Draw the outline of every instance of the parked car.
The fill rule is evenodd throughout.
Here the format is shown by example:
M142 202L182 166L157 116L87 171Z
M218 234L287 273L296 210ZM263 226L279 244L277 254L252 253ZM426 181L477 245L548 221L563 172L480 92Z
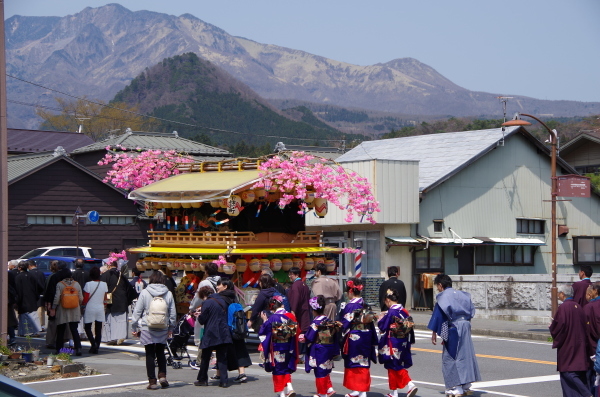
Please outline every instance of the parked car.
M56 256L38 256L27 259L32 260L36 263L39 270L43 271L46 277L51 274L50 269L50 264L53 260L57 260L66 262L70 270L73 271L75 270L75 261L79 258L74 257ZM103 263L102 259L92 258L83 258L84 262L84 269L88 271L94 266L101 267Z
M34 249L23 255L19 259L29 259L34 257L45 256L56 256L71 257L94 258L95 256L92 248L88 247L64 246L48 246Z

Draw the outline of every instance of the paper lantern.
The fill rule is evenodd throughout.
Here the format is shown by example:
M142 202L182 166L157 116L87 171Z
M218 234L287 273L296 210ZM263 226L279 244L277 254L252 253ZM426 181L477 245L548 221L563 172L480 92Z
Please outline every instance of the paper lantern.
M275 258L270 261L270 266L271 270L275 272L281 270L282 266L282 262L281 259L277 258Z
M151 265L152 269L159 270L161 265L160 260L160 258L155 257L151 259Z
M269 191L266 198L267 202L272 203L273 203L279 200L281 196L281 192L277 191Z
M314 256L313 259L315 263L315 266L319 264L323 264L325 261L325 257L323 256Z
M324 218L324 217L327 213L327 200L323 198L315 198L314 203L314 208L315 212L319 218Z
M182 259L181 258L180 263L184 265L183 266L186 271L193 271L193 269L191 265L192 264L192 260L190 259Z
M190 203L192 208L200 208L202 206L202 202L192 202Z
M259 201L265 201L267 196L267 192L265 189L259 188L254 191L256 200Z
M226 209L228 208L228 204L229 198L223 198L225 199L220 199L220 207Z
M184 208L191 208L191 203L187 202L182 202L181 205Z
M327 268L327 272L332 272L334 271L336 267L336 263L335 260L331 259L326 259L324 262Z
M158 266L154 269L159 270L162 268L164 268L167 266L168 262L169 262L173 261L171 259L163 258L159 260L158 261Z
M177 202L173 202L172 204L171 202L171 208L178 209L176 208L181 208L182 204L181 206L181 203Z
M254 272L262 270L261 269L261 263L259 259L255 258L254 258L250 260L249 263L250 270Z
M198 263L197 270L198 271L205 271L205 264L211 261L198 260L197 263Z
M285 258L281 260L282 264L282 270L287 271L289 271L293 266L293 262L291 258Z
M214 208L220 208L221 206L221 200L217 199L210 201L210 205Z
M179 260L176 258L169 258L164 262L166 267L171 270L175 270L174 262L175 263L179 263Z
M311 203L314 201L315 197L315 192L313 191L306 191L305 200L303 200L307 203Z
M299 269L303 269L304 265L304 262L302 258L300 257L293 257L292 259L293 267L298 267Z
M313 259L309 257L308 257L306 258L305 258L303 262L304 262L304 269L307 270L312 270L315 265L315 263Z
M162 209L163 207L163 203L159 202L154 202L154 205L155 209Z
M255 192L251 190L247 190L242 192L241 192L240 196L244 203L250 203L254 201L256 197Z
M242 209L242 205L241 207L242 200L240 196L236 195L231 195L227 200L227 214L230 216L235 216L239 215L239 214Z
M173 262L174 270L183 270L184 268L184 263L179 260L177 260Z
M222 269L223 273L228 274L233 274L236 270L236 264L231 262L227 262L227 263L222 265Z
M151 263L150 257L146 257L142 259L142 265L147 269L148 269L152 268Z
M248 262L246 259L240 258L241 259L237 259L235 263L236 263L236 268L238 272L245 272L248 266Z
M191 259L190 264L192 271L197 272L197 271L201 271L200 268L201 265L201 261L196 259Z
M163 208L171 208L171 203L166 202L162 202L164 203L161 203Z
M149 217L154 217L156 214L156 207L154 202L147 201L144 203L145 215Z
M146 269L146 268L143 261L142 262L141 260L136 262L136 268L141 271L145 271Z
M260 260L260 266L261 270L263 269L270 268L271 264L270 260L265 258L261 259Z

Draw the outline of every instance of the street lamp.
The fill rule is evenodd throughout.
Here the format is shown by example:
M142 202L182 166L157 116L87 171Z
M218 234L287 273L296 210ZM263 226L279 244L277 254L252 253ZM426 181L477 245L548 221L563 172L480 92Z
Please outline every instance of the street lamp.
M558 307L557 294L557 248L556 244L557 234L556 213L557 183L556 173L557 151L557 130L552 130L542 121L533 115L521 113L517 113L513 119L502 124L502 126L527 126L532 124L519 118L522 116L529 117L540 123L550 134L551 156L551 226L552 232L551 236L552 241L551 248L552 277L551 294L551 309L552 317L554 317Z

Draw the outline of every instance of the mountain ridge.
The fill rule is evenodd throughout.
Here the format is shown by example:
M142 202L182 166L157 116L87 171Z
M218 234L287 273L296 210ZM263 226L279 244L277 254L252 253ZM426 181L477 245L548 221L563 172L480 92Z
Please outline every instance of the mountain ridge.
M189 52L193 52L223 69L265 99L298 100L348 107L407 114L469 116L500 115L501 108L495 94L468 90L455 84L430 67L412 58L399 58L374 65L358 66L301 51L230 35L225 31L188 13L176 16L149 11L131 11L121 5L113 3L97 8L87 7L78 13L64 17L25 17L16 15L6 20L7 70L11 75L79 96L109 100L147 67L159 63L162 59ZM564 116L600 114L600 102L550 101L514 95L516 106L531 113ZM48 106L52 105L55 94L8 79L7 85L10 99ZM9 124L21 118L33 123L32 110L20 105L9 104Z

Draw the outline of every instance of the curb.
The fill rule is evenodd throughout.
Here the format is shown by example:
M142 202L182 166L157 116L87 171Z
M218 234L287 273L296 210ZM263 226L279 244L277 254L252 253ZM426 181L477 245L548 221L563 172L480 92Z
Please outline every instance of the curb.
M473 328L471 331L472 335L492 336L505 338L516 339L533 340L540 341L549 342L550 335L549 333L529 332L510 331L504 330L497 330L481 329ZM428 331L428 329L425 325L415 324L415 329Z

